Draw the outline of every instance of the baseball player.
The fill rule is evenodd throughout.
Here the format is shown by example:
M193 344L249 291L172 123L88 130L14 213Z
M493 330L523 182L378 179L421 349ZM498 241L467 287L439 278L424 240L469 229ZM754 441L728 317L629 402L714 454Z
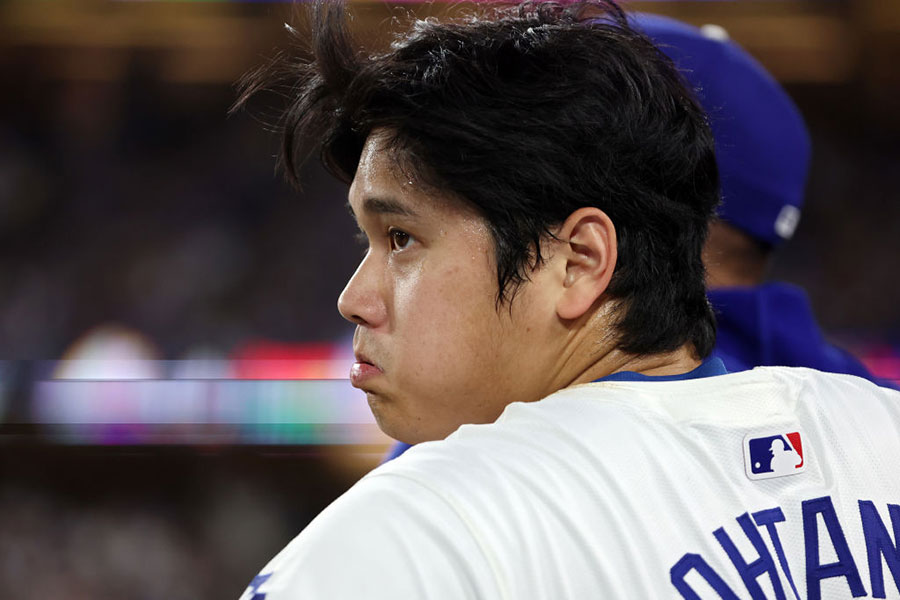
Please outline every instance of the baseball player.
M759 366L798 366L865 377L881 385L889 385L870 374L860 361L847 352L827 342L813 314L809 300L802 288L781 282L763 282L772 251L792 236L800 217L810 156L810 142L803 118L784 90L757 61L731 40L723 28L711 25L698 28L664 16L640 13L631 16L631 24L650 37L675 64L710 116L723 197L703 253L708 276L708 297L717 316L717 337L714 353L731 373ZM396 458L411 446L397 442L384 460Z
M545 599L624 598L798 598L900 597L900 438L900 394L851 376L779 366L729 374L712 351L716 325L705 295L701 250L720 195L713 141L703 113L671 63L611 2L528 3L513 9L487 7L482 15L452 22L418 21L385 53L368 57L352 44L341 5L322 2L315 7L312 58L274 66L248 83L243 97L266 84L293 94L284 119L283 165L293 180L304 157L316 151L335 175L351 183L348 202L369 248L338 301L339 311L356 326L351 382L363 391L382 430L415 448L370 473L322 513L255 577L242 599L471 598Z

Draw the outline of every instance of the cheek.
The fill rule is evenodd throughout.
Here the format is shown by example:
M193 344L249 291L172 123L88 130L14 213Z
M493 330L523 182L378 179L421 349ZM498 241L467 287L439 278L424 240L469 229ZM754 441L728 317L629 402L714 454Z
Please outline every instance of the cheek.
M438 270L425 268L414 274L399 281L396 290L396 334L402 341L400 351L407 368L403 369L410 378L425 378L418 385L463 389L482 384L483 375L496 363L496 343L499 337L499 320L494 306L495 288L491 273L487 276L479 270L472 272L468 265L457 265Z

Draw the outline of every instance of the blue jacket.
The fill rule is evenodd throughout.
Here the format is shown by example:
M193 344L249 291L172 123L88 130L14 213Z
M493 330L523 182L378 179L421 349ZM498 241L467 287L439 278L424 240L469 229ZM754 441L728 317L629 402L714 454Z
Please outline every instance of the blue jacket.
M796 286L776 282L754 287L726 288L708 291L708 297L715 311L718 324L717 340L714 354L722 359L729 372L751 369L756 366L787 366L808 367L827 372L850 374L863 377L881 385L886 383L876 379L856 358L826 341L815 319L806 293Z

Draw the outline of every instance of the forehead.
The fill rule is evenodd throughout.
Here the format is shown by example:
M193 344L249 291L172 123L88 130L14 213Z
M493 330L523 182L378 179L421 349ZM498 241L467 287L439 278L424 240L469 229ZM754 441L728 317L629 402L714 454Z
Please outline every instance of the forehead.
M349 202L351 210L359 217L367 211L402 216L427 216L433 213L460 212L472 215L477 213L471 205L445 189L424 182L414 169L406 168L398 156L398 150L391 144L392 136L386 130L375 130L368 137L363 147L357 169L349 191Z

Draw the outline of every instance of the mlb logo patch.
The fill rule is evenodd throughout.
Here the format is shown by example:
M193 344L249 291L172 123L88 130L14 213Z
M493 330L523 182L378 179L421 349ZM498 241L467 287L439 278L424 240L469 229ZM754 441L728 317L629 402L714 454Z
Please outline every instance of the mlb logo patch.
M762 434L756 433L746 435L744 439L744 451L746 474L752 480L764 479L792 475L803 472L806 467L803 449L803 437L799 431Z

